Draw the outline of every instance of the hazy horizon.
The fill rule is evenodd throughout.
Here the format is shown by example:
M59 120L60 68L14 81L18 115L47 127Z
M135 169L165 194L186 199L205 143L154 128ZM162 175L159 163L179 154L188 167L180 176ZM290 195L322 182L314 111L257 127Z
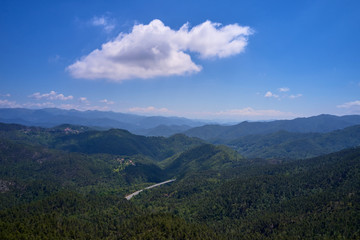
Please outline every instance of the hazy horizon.
M129 113L110 110L82 110L72 109L50 108L0 108L1 109L25 109L32 110L36 111L37 110L56 109L68 111L78 111L83 112L90 111L109 112L123 114L129 114L138 116L143 117L156 117L177 118L182 118L190 120L195 122L199 122L205 124L210 124L233 125L238 124L242 122L268 122L280 120L293 120L299 118L308 118L315 117L323 115L328 115L340 117L354 115L360 115L360 114L347 114L343 115L329 114L322 113L322 114L307 116L303 116L291 118L281 119L282 118L276 119L259 120L241 119L237 121L229 119L207 119L193 118L189 118L181 116L171 116L153 115L149 114Z

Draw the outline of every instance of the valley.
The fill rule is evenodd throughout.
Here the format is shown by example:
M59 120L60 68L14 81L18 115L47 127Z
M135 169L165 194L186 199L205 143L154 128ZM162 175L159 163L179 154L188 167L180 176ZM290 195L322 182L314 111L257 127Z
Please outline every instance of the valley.
M0 171L1 192L0 197L0 235L2 239L17 239L31 237L59 239L68 238L89 239L236 239L240 237L246 239L314 239L332 239L340 236L344 239L355 239L359 237L360 215L360 169L359 126L355 125L333 130L314 132L291 132L287 129L270 133L245 135L235 139L204 139L178 134L167 137L141 136L122 129L101 130L91 127L67 124L48 128L0 123L0 159L2 167Z
M176 180L177 179L172 179L159 183L155 184L145 188L137 191L133 193L129 194L124 197L128 200L129 200L140 193L141 192L145 190L160 186L164 184L170 183Z

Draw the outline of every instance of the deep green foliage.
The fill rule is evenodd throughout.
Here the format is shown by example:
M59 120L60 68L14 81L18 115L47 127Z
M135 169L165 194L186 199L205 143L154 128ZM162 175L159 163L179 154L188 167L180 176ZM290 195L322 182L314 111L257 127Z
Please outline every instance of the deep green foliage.
M115 196L82 195L71 191L62 191L54 195L32 203L8 209L4 211L0 211L0 239L25 239L29 238L48 239L161 239L216 239L215 233L204 225L187 223L182 219L169 214L151 214L140 210L135 206L121 197Z
M124 130L95 131L90 129L66 125L51 129L31 128L15 125L1 125L0 134L0 239L360 239L360 148L353 148L315 158L303 160L280 160L244 159L228 147L205 144L198 140L179 135L168 138L148 138L131 134ZM123 197L127 194L173 177L177 181L141 193L128 201ZM339 141L346 145L349 138L344 139L338 134ZM356 136L355 130L348 130Z
M234 151L226 147L222 146L216 146L209 144L204 144L184 152L179 156L173 160L169 166L165 169L168 174L173 175L183 176L190 173L195 172L207 170L218 170L222 169L236 166L242 160L241 156Z
M199 172L173 184L144 194L134 199L150 210L157 209L161 212L170 212L196 222L205 223L230 238L243 235L248 239L356 239L360 237L360 148L343 151L335 154L307 160L295 161L282 164L270 165L257 164L247 167L246 171L241 167L219 172Z
M316 132L321 133L329 132L360 124L360 115L355 115L341 116L341 117L330 115L321 115L307 118L298 118L291 120L279 120L267 122L247 122L247 121L234 125L229 126L213 125L207 125L190 129L184 133L188 136L196 137L213 142L221 141L221 142L234 140L240 137L250 135L268 134L280 131L284 131L300 133Z
M284 131L263 135L255 135L245 136L226 143L235 149L244 156L252 158L256 157L263 158L280 158L284 159L287 158L300 159L318 156L341 150L343 149L360 145L360 125L354 126L328 133L293 133Z
M52 128L27 127L14 124L6 124L0 123L0 138L13 140L22 143L38 144L47 147L73 152L77 152L91 154L104 153L102 154L125 155L129 156L140 154L157 161L160 161L173 156L174 154L182 152L203 143L201 139L190 138L180 134L174 135L168 138L160 137L146 137L133 134L125 130L115 129L111 129L107 131L98 131L85 127L69 125L63 125Z
M160 161L172 156L176 153L180 152L200 144L200 140L179 135L175 135L169 138L159 137L147 137L134 135L125 130L113 129L104 132L98 131L89 131L78 134L67 135L56 139L53 145L53 147L73 152L79 152L91 154L96 153L102 153L122 155L132 155L141 154L152 158L155 160Z

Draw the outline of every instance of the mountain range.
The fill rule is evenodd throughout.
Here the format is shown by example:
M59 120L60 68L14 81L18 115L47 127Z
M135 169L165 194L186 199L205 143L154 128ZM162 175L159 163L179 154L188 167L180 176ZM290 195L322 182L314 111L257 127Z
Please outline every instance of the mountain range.
M65 124L50 128L34 127L1 123L0 129L0 239L24 239L28 238L57 239L267 239L315 239L346 239L358 239L360 222L360 147L354 147L309 159L275 159L245 158L227 146L209 144L198 138L192 138L179 134L168 137L148 137L135 135L126 130L112 129L99 131L88 127ZM324 149L333 149L343 142L344 146L358 137L359 125L327 133L292 133L283 131L268 135L259 144L260 150L268 144L283 147L274 136L290 141L298 139L325 139ZM128 201L124 197L128 194L168 179L177 179L171 183L143 192ZM237 140L231 144L240 144Z
M206 125L189 129L183 133L192 137L197 137L214 143L223 141L234 140L240 137L250 135L267 134L281 131L285 131L297 133L322 133L329 132L351 126L360 124L360 115L352 115L342 116L326 115L322 115L305 118L298 118L291 120L278 120L266 122L250 122L246 121L238 124L229 126L215 125Z
M63 124L68 124L88 126L104 129L115 128L124 129L138 133L145 132L149 129L155 128L162 125L170 127L173 126L177 131L180 125L181 131L192 128L190 127L200 126L204 124L204 122L186 119L187 118L173 117L151 116L150 117L131 114L113 112L109 111L90 111L67 110L54 108L38 109L10 108L2 108L0 111L0 122L7 123L15 123L30 126L52 127ZM170 135L176 132L173 131Z
M274 133L280 131L285 131L299 133L308 133L312 132L321 133L329 132L360 124L360 115L335 116L333 115L322 115L304 118L298 118L291 120L277 120L266 122L250 122L246 121L233 125L208 124L204 121L193 120L179 117L144 116L106 111L88 111L68 110L52 108L43 109L4 108L0 110L0 122L7 123L15 123L29 126L52 127L63 124L81 125L104 130L114 128L125 129L135 134L149 136L163 136L168 137L174 134L181 133L191 137L196 137L214 143L224 143L225 141L234 140L242 136Z

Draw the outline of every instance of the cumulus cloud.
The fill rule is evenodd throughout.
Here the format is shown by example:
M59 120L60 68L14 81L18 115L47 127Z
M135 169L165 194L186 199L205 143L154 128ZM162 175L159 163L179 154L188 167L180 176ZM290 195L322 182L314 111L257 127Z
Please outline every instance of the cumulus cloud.
M22 104L22 107L31 108L43 108L56 107L56 105L52 102L35 103L32 102L29 102Z
M37 92L29 96L27 96L35 100L27 102L19 103L15 101L11 101L7 99L0 99L0 108L36 108L34 109L43 108L51 108L70 109L74 109L83 111L88 110L97 110L108 111L111 104L115 103L106 99L99 101L106 104L101 106L94 105L85 97L80 97L75 101L71 101L76 99L72 96L64 96L63 94L59 94L54 91L49 91L51 92L42 94ZM10 97L10 94L0 94L0 97ZM56 100L63 100L61 101L54 101ZM68 99L70 101L64 101Z
M102 99L104 100L100 100L100 102L106 104L111 105L115 103L114 101L110 101L106 99Z
M266 97L271 98L271 97L275 98L279 98L279 95L275 94L270 91L266 92L267 93L263 96Z
M344 104L336 106L339 108L355 108L353 107L358 108L360 108L360 100L356 100L356 101L344 103Z
M58 107L56 108L71 110L69 109L73 109L81 111L93 110L104 111L108 111L109 109L106 105L105 107L99 106L95 106L87 104L61 104L55 107Z
M301 94L296 94L294 95L290 95L289 98L292 99L298 98L304 96Z
M129 108L128 111L131 112L135 113L150 114L148 113L155 114L153 113L158 114L171 113L171 111L166 108L158 108L151 106L147 107L137 107Z
M190 29L189 24L185 24L178 30L174 30L169 27L164 25L162 21L155 19L147 25L139 24L134 26L131 32L127 34L121 33L113 40L103 44L100 49L96 49L73 64L66 68L74 78L98 79L101 78L120 82L124 80L138 78L145 79L162 76L179 75L195 73L201 71L201 67L193 62L188 52L195 52L202 58L211 58L215 57L222 58L238 54L244 51L248 41L247 38L254 31L249 27L244 27L237 24L232 24L224 26L218 23L214 23L207 21Z
M29 96L30 97L38 100L42 99L53 100L72 100L73 98L74 97L70 95L68 96L64 96L63 94L59 94L54 91L50 91L49 93L40 94L42 93L37 92Z
M115 28L115 24L107 17L103 16L99 17L96 16L91 20L91 24L95 26L99 26L103 27L106 32L110 32Z
M234 121L245 120L259 120L282 119L289 119L301 116L299 114L295 114L291 112L284 112L279 110L269 109L255 109L251 107L247 107L239 109L232 109L217 111L210 111L180 112L172 110L165 108L156 108L151 106L143 108L139 107L136 107L128 109L128 113L129 112L147 115L151 115L156 114L170 116L168 115L187 117L192 118L207 119L230 120Z
M0 98L0 107L10 108L14 108L19 107L21 106L14 101L4 100L2 100Z
M223 58L240 53L244 50L247 43L247 36L251 35L253 31L248 27L243 27L236 24L232 24L228 25L222 27L220 23L212 23L211 21L207 21L203 23L194 27L189 31L189 25L188 23L182 26L182 27L177 33L179 37L178 38L183 46L184 44L183 48L195 52L199 53L202 58L217 57Z
M282 87L284 88L279 88L277 89L279 93L280 94L276 94L270 91L267 91L264 96L264 97L269 98L275 98L279 100L286 99L286 98L293 99L298 98L304 96L301 94L294 94L288 95L288 93L286 93L290 91L290 89L286 87Z
M290 89L286 87L281 88L277 89L281 92L286 92L290 91Z
M229 116L233 117L236 116L240 117L261 118L267 119L272 118L286 118L295 117L296 115L290 112L284 112L277 110L257 110L250 107L246 107L248 108L238 109L233 109L224 111L220 111L216 113L216 115L221 116Z
M85 97L81 97L77 100L79 100L79 102L84 103L89 103L88 99Z

